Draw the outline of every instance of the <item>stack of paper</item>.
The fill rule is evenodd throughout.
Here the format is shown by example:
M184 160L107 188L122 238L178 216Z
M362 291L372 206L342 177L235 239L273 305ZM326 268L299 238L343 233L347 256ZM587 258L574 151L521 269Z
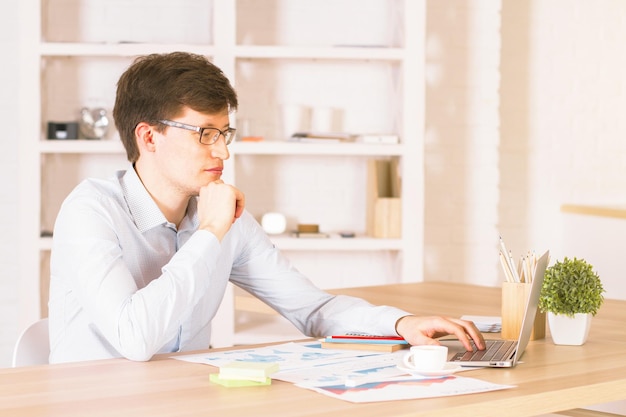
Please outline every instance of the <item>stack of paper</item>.
M237 361L221 366L219 374L211 374L209 379L213 382L221 385L231 387L240 386L271 385L271 375L279 370L279 366L277 363Z
M473 321L479 331L487 333L497 333L501 332L502 321L500 316L473 316L467 315L460 318L464 320Z

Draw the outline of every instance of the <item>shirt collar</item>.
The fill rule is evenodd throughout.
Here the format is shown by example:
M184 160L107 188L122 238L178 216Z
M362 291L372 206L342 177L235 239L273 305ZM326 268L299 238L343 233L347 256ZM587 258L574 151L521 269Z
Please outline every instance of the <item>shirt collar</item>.
M142 233L157 226L167 223L166 219L146 189L135 171L134 166L130 166L121 178L120 182L125 200L135 224Z
M132 217L138 229L142 233L155 227L169 223L142 183L133 166L130 166L122 176L120 181L124 197ZM197 198L190 198L185 217L181 223L181 228L192 227L197 225Z
M144 186L136 172L134 165L131 165L122 176L120 181L128 209L137 227L141 233L158 226L170 224L165 217ZM193 230L197 229L199 222L197 214L198 210L198 199L195 197L189 199L189 203L187 206L187 212L180 225L180 230Z

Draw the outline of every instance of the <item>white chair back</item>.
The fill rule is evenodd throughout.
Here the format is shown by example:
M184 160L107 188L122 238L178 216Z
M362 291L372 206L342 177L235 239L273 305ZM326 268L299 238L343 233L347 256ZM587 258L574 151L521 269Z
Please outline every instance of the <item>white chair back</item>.
M37 321L26 328L18 338L14 348L12 362L13 367L48 364L50 351L49 342L49 334L48 319L44 318Z

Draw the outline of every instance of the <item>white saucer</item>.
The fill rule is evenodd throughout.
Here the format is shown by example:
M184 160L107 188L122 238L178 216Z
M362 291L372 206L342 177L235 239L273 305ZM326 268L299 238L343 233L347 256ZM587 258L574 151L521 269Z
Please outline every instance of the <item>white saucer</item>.
M443 376L452 374L462 369L462 366L452 363L447 362L443 369L435 370L416 370L411 368L407 368L399 365L397 367L401 370L415 376Z

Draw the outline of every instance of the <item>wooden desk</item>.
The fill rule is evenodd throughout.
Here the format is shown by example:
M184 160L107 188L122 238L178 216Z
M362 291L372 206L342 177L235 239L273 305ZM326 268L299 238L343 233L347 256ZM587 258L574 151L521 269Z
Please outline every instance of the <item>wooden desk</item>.
M523 363L512 369L481 369L466 372L462 374L498 383L516 385L514 389L453 397L364 404L354 404L335 399L279 381L267 387L239 388L224 388L210 383L208 374L217 370L209 366L173 360L163 356L142 364L121 359L0 370L0 416L151 416L271 416L275 417L288 416L353 415L361 417L398 416L530 416L605 402L626 399L626 333L624 329L626 302L607 300L593 321L589 341L582 347L554 346L550 340L531 341L522 359ZM392 304L418 314L439 313L457 317L463 314L486 315L500 315L500 289L445 283L419 283L352 289L333 292L360 296L376 303Z

